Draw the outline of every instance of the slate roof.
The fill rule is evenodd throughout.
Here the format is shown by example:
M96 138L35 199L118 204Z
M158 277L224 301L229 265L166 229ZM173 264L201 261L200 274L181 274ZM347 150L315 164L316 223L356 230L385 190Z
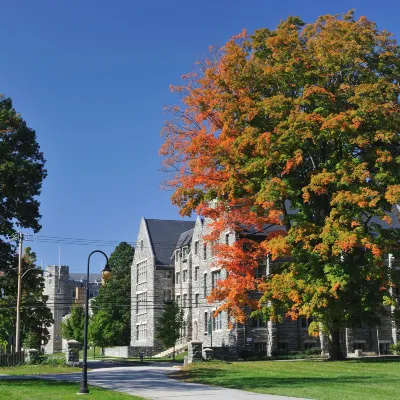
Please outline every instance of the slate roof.
M86 273L70 273L69 276L70 279L76 282L79 282L83 280L86 280ZM97 274L95 273L93 274L89 274L89 282L93 282L96 280L98 281L96 282L101 282L102 280L101 274Z
M177 249L187 245L190 243L193 235L194 228L182 233L179 238L178 241L175 246L175 249Z
M157 266L170 266L170 257L181 234L194 228L195 221L160 220L156 219L145 219L156 261Z

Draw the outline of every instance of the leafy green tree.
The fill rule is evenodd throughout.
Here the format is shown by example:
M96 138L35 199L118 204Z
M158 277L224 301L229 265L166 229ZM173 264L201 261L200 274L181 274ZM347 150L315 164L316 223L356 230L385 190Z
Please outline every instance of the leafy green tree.
M119 328L119 322L124 326L121 334L118 330L114 336L114 341L108 345L129 345L130 341L130 330L131 332L130 319L131 312L130 305L131 281L131 267L133 260L134 252L134 248L126 242L121 242L110 256L109 263L112 270L112 278L102 286L97 297L93 300L92 305L93 312L95 316L102 310L107 312L111 321L116 322L115 326Z
M79 342L83 345L84 341L84 326L85 314L84 307L80 305L74 305L71 309L71 313L62 321L61 326L62 338L69 340L75 340Z
M104 349L105 347L114 345L116 338L119 338L123 335L124 325L122 321L116 321L112 319L110 313L104 310L99 310L91 319L89 323L89 343L96 347L96 346L100 347L102 351L102 356L104 353Z
M179 339L181 330L184 326L183 310L181 309L175 301L166 303L163 313L157 324L157 331L156 338L161 341L166 348L175 347L175 342ZM175 350L173 353L173 358L175 361Z
M22 263L22 270L23 278L21 282L21 335L22 343L25 342L27 335L36 336L37 340L37 349L40 350L41 345L47 343L50 335L48 329L54 320L50 310L47 305L48 296L43 295L44 285L44 280L41 269L36 267L36 254L32 251L30 247L25 248ZM9 266L5 271L4 276L0 277L0 288L2 288L3 296L0 296L0 340L8 340L9 336L15 336L16 303L17 301L17 276L18 256L14 254L12 268Z
M35 232L39 231L41 227L39 223L40 214L39 209L40 204L37 198L41 191L42 182L47 173L44 167L45 161L36 139L36 132L27 126L25 122L12 106L12 100L0 94L0 185L1 189L0 206L0 270L7 270L13 263L15 248L8 242L16 233L16 227L31 229Z

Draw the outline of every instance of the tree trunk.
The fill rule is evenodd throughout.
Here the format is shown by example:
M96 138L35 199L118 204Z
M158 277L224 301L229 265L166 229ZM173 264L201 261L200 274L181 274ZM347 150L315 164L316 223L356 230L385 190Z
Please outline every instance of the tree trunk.
M175 361L175 347L174 345L173 352L173 361Z
M93 349L93 357L95 360L96 356L96 346L94 346Z
M331 331L329 335L329 359L333 361L340 360L344 360L345 358L341 350L339 338L339 330L334 330L336 331Z

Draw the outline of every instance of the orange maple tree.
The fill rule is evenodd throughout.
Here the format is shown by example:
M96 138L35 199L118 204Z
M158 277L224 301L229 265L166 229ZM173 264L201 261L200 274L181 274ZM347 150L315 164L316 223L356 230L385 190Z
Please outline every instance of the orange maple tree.
M385 255L398 251L399 231L392 224L398 221L398 209L392 206L400 202L400 103L400 49L392 35L364 17L356 19L351 11L342 16L328 15L319 17L316 22L307 24L296 17L290 17L279 24L275 30L261 29L250 35L245 31L229 40L221 49L210 48L210 55L198 64L197 71L184 76L185 85L171 87L182 96L183 106L168 107L171 117L162 128L165 141L160 151L166 168L172 174L166 184L174 190L172 201L184 216L195 212L211 220L213 229L208 240L217 240L224 231L234 231L239 239L231 246L219 244L215 247L221 264L229 273L214 290L208 300L224 302L220 309L226 309L240 321L244 319L244 305L249 305L268 319L279 321L285 316L293 318L313 316L315 321L310 327L310 333L317 335L321 326L329 334L331 359L342 358L339 343L339 330L363 322L376 324L386 305L396 304L391 288L397 282L385 262ZM256 279L255 269L268 254L272 261L268 278ZM256 238L245 234L250 231L268 232ZM261 299L252 295L254 290L263 292ZM289 258L284 264L272 262L284 257Z

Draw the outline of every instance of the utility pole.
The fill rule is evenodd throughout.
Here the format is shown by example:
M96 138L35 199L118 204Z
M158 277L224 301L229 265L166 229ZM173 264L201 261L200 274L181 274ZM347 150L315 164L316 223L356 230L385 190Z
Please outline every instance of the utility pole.
M18 272L17 291L17 297L16 320L16 345L15 349L16 352L20 352L21 350L20 325L20 314L21 292L22 269L22 252L23 234L19 232L18 236L19 246Z

